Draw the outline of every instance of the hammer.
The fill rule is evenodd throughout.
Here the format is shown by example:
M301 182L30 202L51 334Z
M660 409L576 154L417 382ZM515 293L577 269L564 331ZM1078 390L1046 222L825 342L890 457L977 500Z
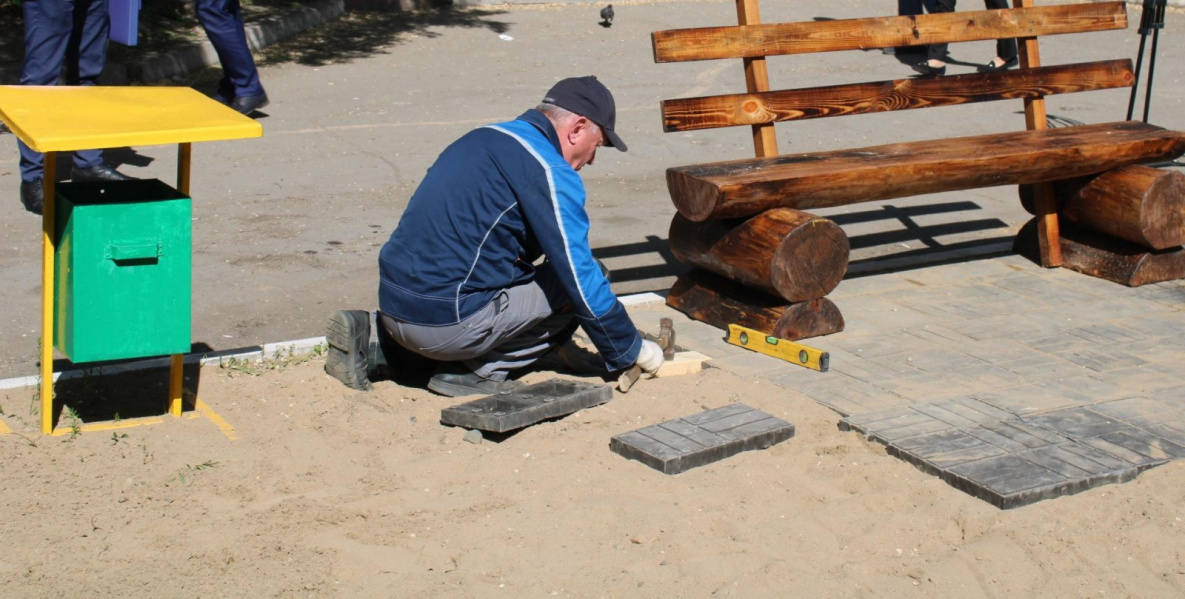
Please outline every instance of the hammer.
M673 322L670 318L662 317L660 321L660 331L657 343L663 351L664 361L671 361L675 353L675 333L673 327ZM626 394L639 379L642 372L641 367L635 364L620 375L617 384L618 390Z

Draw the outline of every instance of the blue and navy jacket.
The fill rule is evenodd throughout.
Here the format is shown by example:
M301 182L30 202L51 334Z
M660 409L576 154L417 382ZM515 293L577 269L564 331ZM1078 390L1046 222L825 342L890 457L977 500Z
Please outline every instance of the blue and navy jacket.
M585 190L580 176L564 160L555 128L542 113L531 109L513 121L485 126L471 131L445 149L417 188L395 231L380 252L380 310L396 319L418 325L439 326L456 324L488 304L501 290L531 281L535 275L534 261L545 254L567 293L571 309L610 369L626 368L636 362L642 339L593 257L588 240L589 220L585 207Z

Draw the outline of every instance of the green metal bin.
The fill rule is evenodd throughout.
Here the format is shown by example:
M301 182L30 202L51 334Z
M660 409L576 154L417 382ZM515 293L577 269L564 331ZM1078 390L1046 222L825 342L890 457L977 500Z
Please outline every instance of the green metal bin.
M54 345L74 363L188 353L191 341L191 199L157 179L90 183L60 183L56 189L55 232L58 241L55 254Z

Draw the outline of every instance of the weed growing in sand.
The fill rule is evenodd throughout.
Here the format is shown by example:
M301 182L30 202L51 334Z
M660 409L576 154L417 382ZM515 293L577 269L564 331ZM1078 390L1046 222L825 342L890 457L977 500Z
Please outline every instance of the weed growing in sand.
M327 350L323 344L314 345L307 353L298 354L294 344L286 348L277 348L273 353L272 357L267 357L256 360L232 357L220 361L219 367L227 371L229 376L244 374L252 376L259 376L268 371L282 371L291 366L302 364L325 354Z
M81 420L75 410L69 406L64 406L63 410L66 414L69 422L70 434L66 440L71 441L80 435L82 431Z
M182 485L188 485L193 479L195 473L218 466L218 462L210 460L207 461L196 465L186 465L186 468L178 472L177 479Z
M111 439L113 445L117 445L120 441L128 438L128 435L126 433L120 434L113 431Z

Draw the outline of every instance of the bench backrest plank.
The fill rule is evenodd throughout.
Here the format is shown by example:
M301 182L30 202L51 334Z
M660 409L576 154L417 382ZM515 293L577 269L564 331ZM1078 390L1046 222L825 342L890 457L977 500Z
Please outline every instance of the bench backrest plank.
M673 132L798 120L962 104L1007 99L1031 99L1051 95L1132 86L1134 79L1131 61L1127 59L1115 60L978 74L955 75L939 78L915 78L746 94L736 94L665 100L661 104L664 131Z
M1123 29L1128 26L1124 2L1105 2L948 13L826 21L728 26L659 31L651 33L655 59L658 63L733 58L747 58L835 51L949 43L1008 38L1030 38L1039 36Z

